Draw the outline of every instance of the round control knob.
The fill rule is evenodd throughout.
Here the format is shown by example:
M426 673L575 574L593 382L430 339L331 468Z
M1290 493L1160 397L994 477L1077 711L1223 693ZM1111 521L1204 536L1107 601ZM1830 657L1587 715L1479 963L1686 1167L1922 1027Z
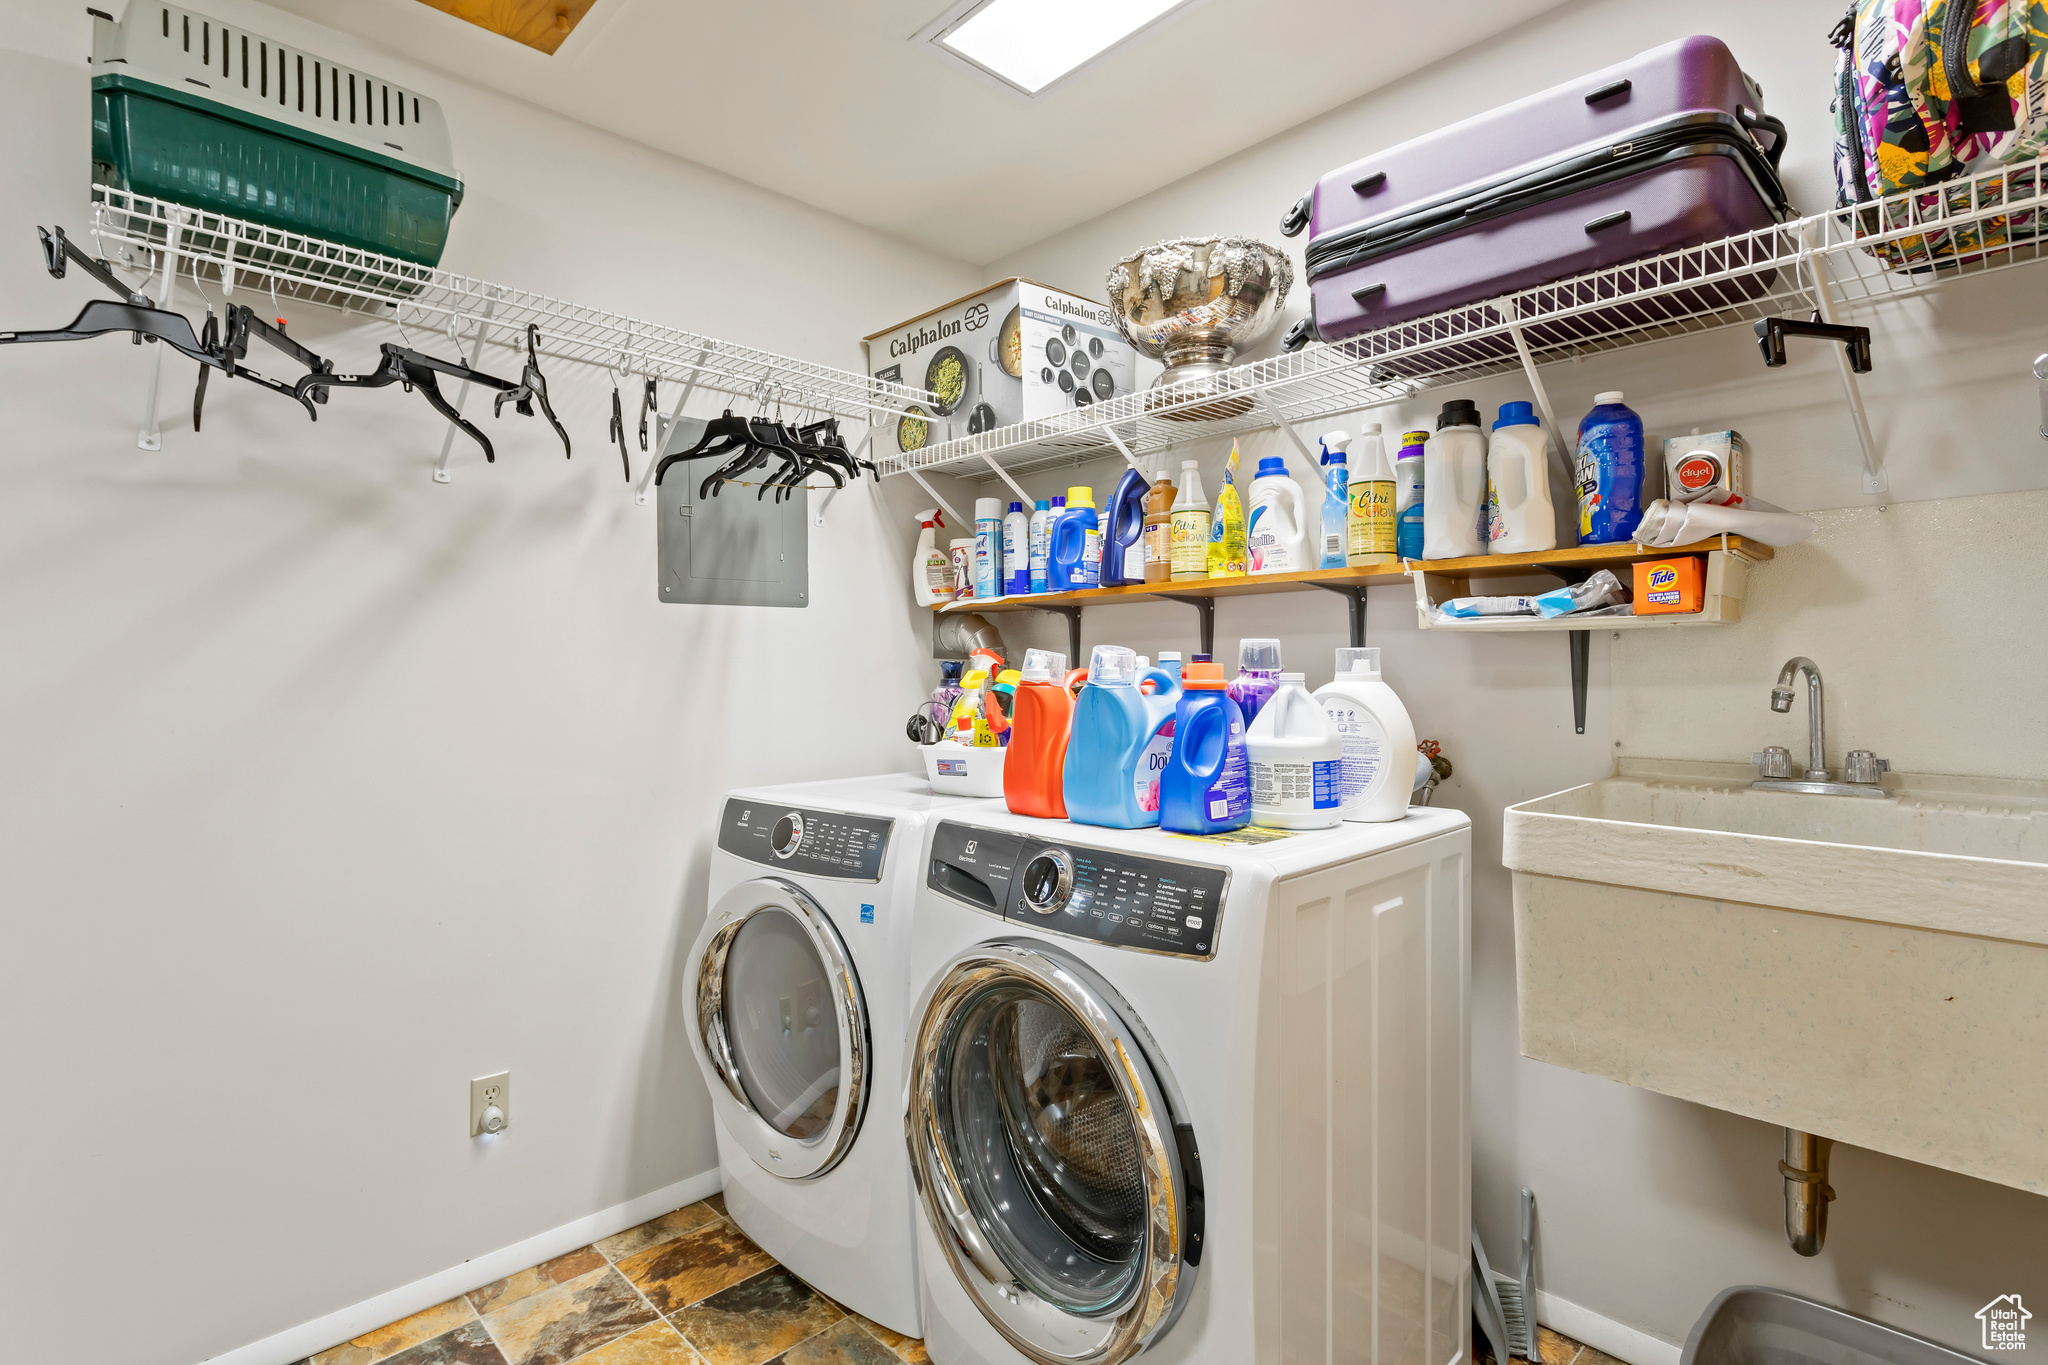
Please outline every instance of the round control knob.
M804 834L804 823L801 814L792 812L783 816L772 829L770 837L770 849L779 859L787 859L796 853L801 846Z
M1025 866L1022 878L1022 901L1028 909L1041 915L1052 915L1061 910L1068 901L1073 885L1072 857L1062 849L1047 849L1034 856Z

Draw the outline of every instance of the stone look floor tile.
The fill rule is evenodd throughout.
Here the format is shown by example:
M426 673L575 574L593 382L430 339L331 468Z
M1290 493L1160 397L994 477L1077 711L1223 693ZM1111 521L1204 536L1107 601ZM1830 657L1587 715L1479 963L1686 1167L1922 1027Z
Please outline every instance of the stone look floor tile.
M487 1314L481 1318L511 1365L562 1365L656 1320L656 1315L616 1270L606 1267L525 1296Z
M900 1365L900 1358L893 1351L849 1319L840 1322L791 1348L776 1358L772 1365Z
M353 1339L349 1342L309 1357L311 1365L372 1365L474 1320L477 1316L467 1299L458 1297Z
M788 1271L778 1266L719 1292L671 1316L671 1320L709 1365L761 1365L842 1320L840 1309Z
M1620 1360L1592 1347L1585 1346L1576 1358L1575 1365L1625 1365Z
M663 1244L617 1262L617 1269L642 1291L657 1311L670 1315L775 1266L776 1262L729 1222L720 1219Z
M480 1320L473 1319L466 1324L387 1358L383 1365L506 1365L506 1359Z
M720 1216L728 1216L725 1200L722 1190L707 1197L703 1202L715 1209Z
M709 1201L699 1201L595 1243L596 1250L615 1263L651 1248L676 1239L685 1233L722 1217L722 1208L714 1208Z
M894 1353L901 1353L906 1347L915 1346L921 1347L920 1341L886 1327L839 1304L847 1316Z
M1565 1337L1549 1328L1538 1326L1538 1342L1539 1354L1542 1365L1573 1365L1582 1348L1580 1343Z
M671 1324L658 1320L576 1359L573 1365L702 1365L701 1359Z
M489 1313L556 1284L564 1283L604 1267L608 1261L592 1247L584 1247L473 1291L466 1297L479 1315Z

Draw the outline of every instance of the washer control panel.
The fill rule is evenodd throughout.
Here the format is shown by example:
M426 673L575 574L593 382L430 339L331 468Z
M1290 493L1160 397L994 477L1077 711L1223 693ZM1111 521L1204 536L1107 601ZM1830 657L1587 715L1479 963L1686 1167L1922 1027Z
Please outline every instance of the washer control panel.
M756 803L734 798L727 800L719 828L719 849L756 863L805 875L850 880L879 881L893 821L883 818Z

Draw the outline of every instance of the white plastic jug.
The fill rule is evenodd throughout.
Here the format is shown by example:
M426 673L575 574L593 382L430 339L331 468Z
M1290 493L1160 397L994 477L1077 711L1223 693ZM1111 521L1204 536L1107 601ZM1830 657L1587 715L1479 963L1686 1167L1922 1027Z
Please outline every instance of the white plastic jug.
M1487 554L1518 554L1556 549L1557 541L1555 515L1548 474L1547 437L1529 402L1504 403L1494 426L1487 456Z
M1470 400L1453 400L1444 404L1436 429L1425 450L1424 555L1426 559L1462 558L1487 552L1480 536L1480 515L1486 487L1486 437L1480 428L1479 411Z
M1314 567L1307 562L1306 507L1300 486L1286 471L1284 459L1277 457L1263 457L1249 491L1249 518L1247 526L1249 569L1252 574L1288 572Z
M1246 735L1252 786L1252 824L1278 828L1315 829L1332 827L1343 821L1342 778L1344 747L1340 734L1323 707L1303 686L1303 673L1281 673L1279 689L1261 706Z
M1402 819L1406 816L1414 771L1415 738L1412 721L1400 699L1381 678L1378 647L1336 649L1336 678L1314 694L1341 735L1343 754L1342 779L1342 816L1347 821L1382 822Z

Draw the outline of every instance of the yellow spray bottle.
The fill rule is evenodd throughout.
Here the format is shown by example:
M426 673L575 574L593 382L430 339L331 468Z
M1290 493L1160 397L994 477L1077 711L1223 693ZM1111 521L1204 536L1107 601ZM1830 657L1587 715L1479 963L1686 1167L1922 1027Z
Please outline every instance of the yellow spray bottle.
M1239 462L1238 444L1234 440L1223 476L1222 488L1217 497L1211 523L1207 560L1208 578L1215 579L1242 576L1248 574L1246 521L1242 502L1235 483Z

